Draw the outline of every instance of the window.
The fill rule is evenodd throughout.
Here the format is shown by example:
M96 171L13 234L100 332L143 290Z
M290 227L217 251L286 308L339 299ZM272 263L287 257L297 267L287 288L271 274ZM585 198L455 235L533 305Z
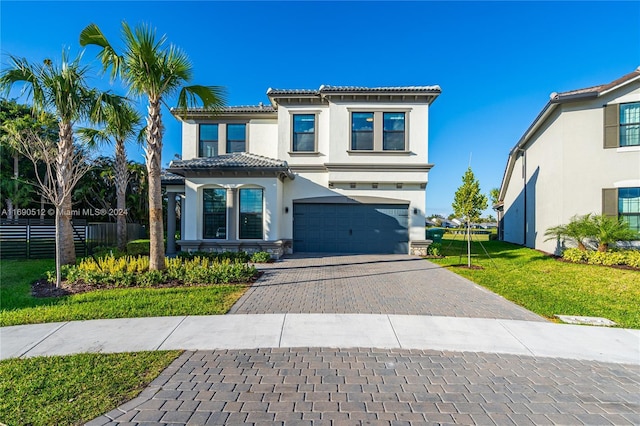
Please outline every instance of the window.
M640 146L640 102L634 103L606 105L604 111L604 148L612 148L636 146Z
M351 150L374 150L374 113L370 112L352 112L352 127Z
M392 151L407 152L406 112L351 112L351 151L372 151L377 152Z
M218 124L200 124L199 129L199 157L212 157L218 155Z
M242 152L246 152L246 124L227 124L226 129L227 136L226 141L226 152L229 153Z
M259 188L242 188L239 190L240 198L239 207L240 211L239 224L239 239L263 239L263 190Z
M618 211L619 217L627 223L631 229L637 232L640 232L640 187L636 188L618 188Z
M316 152L315 124L315 114L293 114L293 133L292 148L293 152Z
M208 239L226 239L226 224L227 220L226 197L226 189L218 189L208 188L203 190L203 238Z
M631 104L624 104L620 105L620 146L636 146L640 145L640 103L633 103Z
M405 113L383 113L383 150L394 150L405 151Z

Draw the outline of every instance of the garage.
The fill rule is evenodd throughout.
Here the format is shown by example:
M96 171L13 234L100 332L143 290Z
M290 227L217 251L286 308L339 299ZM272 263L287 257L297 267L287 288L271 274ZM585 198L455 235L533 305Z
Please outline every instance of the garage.
M298 252L347 253L388 254L408 254L408 202L372 197L324 197L316 199L306 199L293 202L293 251Z

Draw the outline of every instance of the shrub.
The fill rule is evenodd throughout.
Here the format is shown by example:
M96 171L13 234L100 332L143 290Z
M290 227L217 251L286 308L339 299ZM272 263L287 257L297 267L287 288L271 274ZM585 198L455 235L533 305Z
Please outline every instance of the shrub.
M636 250L611 250L606 252L598 251L585 251L575 248L569 248L564 251L563 258L568 261L580 263L585 263L597 265L611 266L618 265L627 265L636 268L640 268L640 251Z
M240 262L244 263L249 262L250 258L249 254L243 251L235 252L225 251L227 252L209 252L197 251L195 252L180 252L175 256L185 259L193 259L197 257L205 258L210 260L215 261L229 260L233 262Z
M586 260L586 252L583 250L576 248L569 248L563 251L563 258L568 261L575 262L585 262Z
M150 251L150 240L146 239L140 240L134 240L127 243L126 250L128 254L132 256L145 255L149 255Z
M219 261L196 256L192 259L173 258L175 259L165 259L166 270L160 270L149 271L149 256L127 256L119 258L112 256L97 259L89 258L82 259L78 264L63 268L63 277L72 282L81 281L94 286L121 287L143 286L148 287L155 286L172 280L176 280L185 284L213 284L246 283L257 273L256 268L247 264L227 259ZM51 282L55 281L55 273L47 273L48 278Z
M626 250L626 251L621 252L625 254L625 264L635 268L640 268L640 250Z
M271 261L271 256L268 252L260 251L261 252L256 252L251 255L251 262L256 263L267 263Z
M441 256L442 254L442 243L433 243L428 246L427 251L427 255L432 256Z

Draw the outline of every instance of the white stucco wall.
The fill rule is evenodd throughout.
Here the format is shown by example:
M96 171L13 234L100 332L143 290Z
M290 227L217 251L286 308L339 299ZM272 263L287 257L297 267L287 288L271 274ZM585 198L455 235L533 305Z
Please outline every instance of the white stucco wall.
M244 185L258 185L265 188L265 240L291 239L293 235L293 201L299 199L338 195L349 196L364 196L403 200L409 203L410 240L425 240L425 186L428 180L427 170L402 170L404 165L426 166L428 162L428 105L405 102L372 103L368 102L331 102L327 104L286 106L279 104L277 118L264 118L256 116L248 121L248 151L262 156L286 161L295 172L297 167L318 166L317 172L297 171L295 180L285 179L284 183L275 178L187 178L185 186L185 209L183 240L202 240L202 189L208 187L240 187ZM406 111L406 127L409 153L349 153L351 132L350 115L352 110L385 111ZM316 127L318 146L318 153L314 155L297 155L291 153L292 114L314 113L317 117ZM188 121L182 125L182 155L184 160L196 158L198 153L198 122ZM324 167L331 164L356 165L354 169L341 167L328 173ZM221 117L220 122L234 121L233 116ZM356 189L349 188L349 183L356 183ZM378 189L372 189L372 183L378 183ZM356 168L363 165L371 165L371 168ZM377 165L386 165L386 170ZM397 188L396 184L402 184L402 188ZM330 182L334 187L329 189Z
M202 217L203 201L203 188L243 188L260 187L264 189L263 196L264 210L263 225L265 241L277 240L281 223L281 215L279 215L279 198L282 192L282 183L277 177L271 178L218 178L214 179L206 178L195 178L187 179L185 183L185 205L186 215L184 219L184 234L181 239L188 240L203 240L203 221ZM236 198L236 206L239 206L239 198ZM236 236L238 220L236 215ZM230 221L227 217L227 227Z
M529 224L525 245L552 253L557 251L556 241L545 241L544 232L550 227L570 222L571 216L602 212L602 188L640 186L640 147L603 149L603 105L617 103L640 101L640 84L636 83L628 86L618 92L605 95L591 101L560 104L544 125L530 140L526 150L527 192L527 220ZM521 171L522 163L522 157L516 163L504 199L504 237L506 241L522 244L524 223L522 190L523 184Z

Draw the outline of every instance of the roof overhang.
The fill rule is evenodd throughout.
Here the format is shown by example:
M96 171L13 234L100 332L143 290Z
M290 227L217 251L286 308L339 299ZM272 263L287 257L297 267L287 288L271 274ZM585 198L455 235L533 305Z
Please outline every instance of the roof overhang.
M400 204L409 206L410 202L407 200L386 198L382 197L362 196L326 196L324 197L313 197L293 200L294 204L298 203L311 204L386 204L393 205Z
M510 152L500 188L499 201L503 202L509 182L511 178L516 161L519 155L525 151L532 137L561 104L584 101L595 99L636 81L640 80L640 68L610 83L577 90L560 93L551 93L550 99Z

